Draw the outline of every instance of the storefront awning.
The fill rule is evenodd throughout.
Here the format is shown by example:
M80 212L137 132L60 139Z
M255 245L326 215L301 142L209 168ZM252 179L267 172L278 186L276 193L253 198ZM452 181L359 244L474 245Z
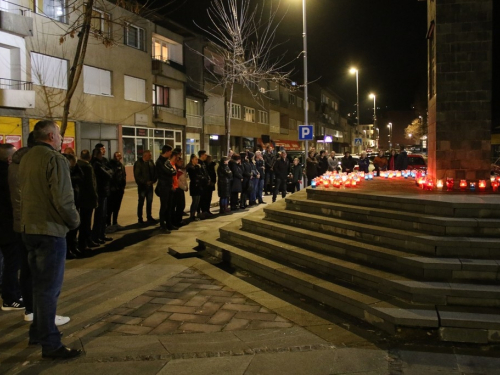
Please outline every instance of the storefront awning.
M300 145L298 141L284 140L273 140L274 144L275 144L275 148L282 147L287 151L302 151L302 147Z

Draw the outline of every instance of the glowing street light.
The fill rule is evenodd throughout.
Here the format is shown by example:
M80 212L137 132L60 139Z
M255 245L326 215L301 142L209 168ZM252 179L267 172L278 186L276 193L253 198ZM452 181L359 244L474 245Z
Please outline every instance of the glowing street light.
M390 123L386 126L389 128L389 147L392 147L392 125L394 124Z
M357 69L353 67L353 68L350 69L350 73L356 75L356 81L357 99L357 124L359 130L360 121L359 102L359 73Z
M374 127L376 127L376 119L377 121L376 114L376 95L372 93L369 96L369 98L373 99L374 103Z

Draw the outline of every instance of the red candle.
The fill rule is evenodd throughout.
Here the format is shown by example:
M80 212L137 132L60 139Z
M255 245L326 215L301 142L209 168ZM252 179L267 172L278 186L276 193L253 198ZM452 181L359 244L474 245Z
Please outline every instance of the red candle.
M490 183L492 184L491 185L494 192L497 192L500 184L498 181L494 181Z
M428 181L427 179L425 186L426 184L426 189L429 190L433 190L433 185L434 187L433 181L429 179Z
M442 189L443 187L443 180L438 180L436 186L438 189Z
M452 191L454 187L454 179L452 178L447 178L446 181L447 191Z
M347 179L349 180L347 180L344 182L344 186L347 188L350 188L351 186L351 180Z
M460 180L460 189L461 191L465 191L467 187L467 183L466 180Z
M479 190L480 191L484 191L486 188L486 181L484 180L479 180L478 186Z

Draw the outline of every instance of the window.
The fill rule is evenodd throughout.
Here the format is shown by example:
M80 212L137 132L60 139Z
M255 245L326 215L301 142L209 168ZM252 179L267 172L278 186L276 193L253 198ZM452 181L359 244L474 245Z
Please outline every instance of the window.
M186 110L186 115L195 116L202 116L202 108L201 104L198 100L190 99L186 99L186 105L187 103Z
M292 130L297 130L297 121L294 119L289 119L289 129Z
M289 98L289 104L291 105L295 105L296 103L296 96L292 94L290 94L288 100Z
M62 89L67 89L67 81L68 61L61 59L36 53L31 53L31 62L32 80L34 84L44 86Z
M66 0L34 0L32 3L34 7L33 11L36 13L41 14L58 21L62 22L66 22Z
M99 9L93 8L92 15L91 26L91 30L94 34L99 35L106 38L111 38L111 15Z
M255 110L254 108L244 107L245 111L245 115L244 120L248 122L255 122Z
M170 91L168 87L161 86L157 85L153 85L153 94L152 99L153 105L169 107L169 97Z
M233 102L231 109L231 118L240 119L241 119L241 106L238 104L234 104Z
M218 75L222 75L224 72L224 59L222 56L214 54L210 51L205 51L206 54L204 58L204 67L210 72Z
M156 60L165 61L172 61L182 65L183 63L183 57L182 44L180 44L171 40L157 36L152 38L152 58Z
M84 65L83 73L84 83L84 93L98 95L103 95L107 96L111 95L111 73L110 71L92 67L90 66Z
M124 29L124 44L144 51L146 50L145 43L145 30L139 27L127 23Z
M265 124L269 124L269 117L268 112L259 110L259 123Z
M125 100L140 102L146 102L146 80L132 77L125 75L124 78L125 94L124 96Z
M299 108L303 108L303 98L297 97L297 107Z

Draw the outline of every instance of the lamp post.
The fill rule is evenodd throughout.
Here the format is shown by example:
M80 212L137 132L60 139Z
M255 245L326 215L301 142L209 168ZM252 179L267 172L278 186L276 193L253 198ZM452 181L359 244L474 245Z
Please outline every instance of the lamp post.
M308 76L307 53L307 28L306 5L306 0L302 0L303 16L303 53L304 75L304 119L305 125L309 125L308 118ZM305 144L305 152L304 163L307 158L308 152L308 142L306 139Z
M356 83L357 101L357 124L359 130L360 121L359 104L359 73L357 69L353 67L353 68L350 69L350 73L356 75Z
M390 123L386 126L389 128L389 146L391 149L392 145L392 123Z

